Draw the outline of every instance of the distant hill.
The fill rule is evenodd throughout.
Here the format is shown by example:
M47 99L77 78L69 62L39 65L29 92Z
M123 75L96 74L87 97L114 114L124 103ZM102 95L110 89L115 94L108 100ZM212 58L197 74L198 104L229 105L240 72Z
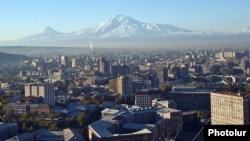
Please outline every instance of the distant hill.
M11 54L7 53L0 52L0 65L7 65L20 63L21 60L29 59L29 57L24 55Z

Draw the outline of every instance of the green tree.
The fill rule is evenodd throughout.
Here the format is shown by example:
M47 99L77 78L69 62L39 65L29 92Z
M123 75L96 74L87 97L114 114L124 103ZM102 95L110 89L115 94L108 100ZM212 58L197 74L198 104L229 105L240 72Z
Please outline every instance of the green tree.
M160 91L161 89L162 93L165 93L171 90L172 86L169 84L161 84L160 87Z
M0 98L0 105L5 104L7 104L7 100L5 98L1 97Z
M63 85L65 83L62 81L58 80L54 82L54 85Z
M82 113L77 116L77 120L80 126L83 127L86 123L87 119L87 115L84 113Z
M71 88L75 88L76 86L75 82L70 82L69 87Z
M245 91L246 93L250 93L250 85L246 85L245 87Z

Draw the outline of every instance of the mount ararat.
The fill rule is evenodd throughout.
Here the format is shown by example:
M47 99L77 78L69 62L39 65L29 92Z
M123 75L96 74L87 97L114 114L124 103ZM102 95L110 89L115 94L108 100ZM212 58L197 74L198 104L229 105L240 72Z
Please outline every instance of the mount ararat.
M195 31L187 29L180 28L172 25L164 24L145 23L126 16L120 15L116 15L111 18L97 26L69 33L63 33L55 30L50 27L46 27L42 28L39 32L34 34L17 40L9 41L1 41L0 46L47 46L70 47L89 47L89 42L93 42L94 47L152 47L150 46L159 47L179 47L186 46L190 47L195 46L201 46L212 47L223 46L221 47L229 46L233 47L238 46L248 46L250 42L250 28L246 28L242 29L232 32L227 33Z

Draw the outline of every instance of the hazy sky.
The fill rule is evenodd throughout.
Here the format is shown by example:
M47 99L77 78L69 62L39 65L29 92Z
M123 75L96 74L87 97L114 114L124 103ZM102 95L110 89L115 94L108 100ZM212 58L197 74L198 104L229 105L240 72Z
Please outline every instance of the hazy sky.
M170 24L182 28L193 30L227 32L229 32L244 28L250 28L250 15L249 17L250 9L250 0L0 0L0 41L17 39L23 37L36 33L42 28L46 26L49 26L58 31L67 33L77 31L86 28L96 26L115 15L122 15L132 17L142 22L149 23L155 23Z

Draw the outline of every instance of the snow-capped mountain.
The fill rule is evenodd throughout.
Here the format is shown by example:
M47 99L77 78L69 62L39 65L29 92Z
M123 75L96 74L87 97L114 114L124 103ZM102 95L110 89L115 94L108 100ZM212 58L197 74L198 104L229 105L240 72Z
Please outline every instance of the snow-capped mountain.
M95 27L87 28L77 31L69 33L63 33L55 30L49 27L44 27L38 32L34 34L27 37L22 38L18 40L7 42L0 42L0 45L13 45L48 46L83 46L83 44L87 45L91 41L95 41L95 45L98 42L103 45L103 43L114 43L122 41L124 43L130 42L131 44L140 43L149 43L153 42L155 43L164 42L201 41L211 41L226 40L230 41L238 39L244 39L244 41L249 41L250 35L250 28L241 29L231 33L207 32L198 31L194 31L187 29L180 28L172 25L167 24L145 23L137 20L133 18L121 15L115 15L115 16L96 26ZM244 33L244 37L236 35L241 35Z
M242 29L236 30L235 33L250 33L250 28L244 28Z
M141 37L145 37L160 36L172 34L188 33L192 32L189 30L183 29L170 25L158 24L154 24L144 23L136 20L130 17L128 17L120 15L117 15L113 17L102 23L94 28L84 29L83 30L71 33L72 36L77 36L94 39L105 39L116 38L123 39L121 38Z
M40 31L34 34L27 37L22 38L21 40L30 40L30 39L34 40L38 40L42 38L44 39L45 38L49 38L58 37L64 35L64 33L59 32L55 30L48 26L45 27L41 29L40 30Z

